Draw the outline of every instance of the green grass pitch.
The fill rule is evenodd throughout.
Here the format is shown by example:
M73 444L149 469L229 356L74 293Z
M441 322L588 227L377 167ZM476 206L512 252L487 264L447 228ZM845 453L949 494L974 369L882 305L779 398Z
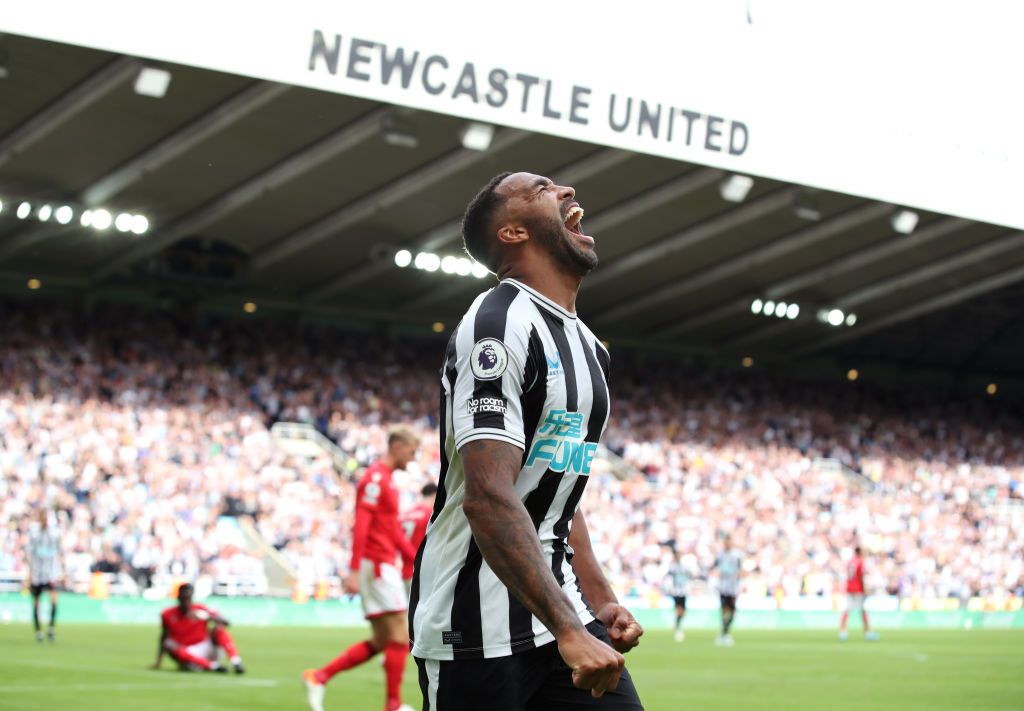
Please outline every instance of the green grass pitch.
M866 643L855 630L847 643L839 643L833 633L735 631L736 647L715 648L711 631L693 631L682 645L674 642L668 632L656 631L646 634L640 648L628 655L628 662L648 711L674 711L682 709L930 709L1024 709L1024 632L1017 630L923 631L883 631L881 642ZM86 709L164 711L199 711L221 709L305 709L300 673L304 668L321 664L364 634L359 629L239 628L233 630L249 670L245 676L178 673L165 660L165 671L150 671L157 640L157 627L70 625L59 627L58 643L37 645L28 626L0 625L0 708L48 711ZM341 711L377 711L383 707L383 670L377 660L336 678L327 688L326 708ZM421 707L412 663L406 671L405 700L416 708Z

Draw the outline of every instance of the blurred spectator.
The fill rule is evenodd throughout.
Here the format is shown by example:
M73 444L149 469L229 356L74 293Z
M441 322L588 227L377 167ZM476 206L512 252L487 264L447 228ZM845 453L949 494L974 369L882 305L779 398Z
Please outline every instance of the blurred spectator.
M213 577L214 585L263 577L263 564L234 526L221 525L221 516L249 521L304 582L334 578L348 563L355 473L383 451L387 425L404 421L424 434L419 459L395 478L409 503L440 468L435 428L441 341L398 345L387 338L269 321L214 320L187 327L152 312L110 306L80 317L64 307L0 306L0 530L0 569L18 570L28 515L35 506L57 509L69 579L82 583L92 570L124 573L142 588L175 578ZM638 362L615 356L613 402L605 443L644 476L621 481L608 474L594 475L584 501L597 553L620 592L656 596L671 560L669 542L708 568L726 530L744 554L743 586L747 595L830 595L842 579L843 557L860 541L869 560L868 591L927 597L1021 594L1024 577L1024 534L1019 513L1024 477L1024 428L1019 414L980 398L970 401L931 391L889 392L858 386L806 385L762 375L686 371L673 364ZM276 445L268 427L278 420L311 423L339 445L347 460L341 473L329 457L289 457Z

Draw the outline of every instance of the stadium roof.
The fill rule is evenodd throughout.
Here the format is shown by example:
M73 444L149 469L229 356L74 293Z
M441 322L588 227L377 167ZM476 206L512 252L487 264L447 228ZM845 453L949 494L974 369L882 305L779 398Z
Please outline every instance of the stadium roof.
M1024 376L1024 232L915 210L917 222L906 235L893 229L897 206L757 178L741 202L723 200L722 170L499 127L486 151L462 145L463 119L177 65L160 65L172 75L165 97L155 98L135 91L144 60L6 34L0 42L0 282L22 291L30 278L72 294L146 294L238 310L249 300L265 308L431 328L433 322L454 323L486 281L395 264L397 250L460 256L459 219L465 203L490 176L504 170L528 169L574 186L587 213L584 229L596 238L602 265L586 280L578 306L589 324L609 341L678 349L732 360L748 355L795 365L814 360L851 365L868 360L981 377ZM147 217L145 234L82 226L82 212L99 209ZM796 319L763 315L767 302L799 305ZM74 219L60 225L56 208L71 205ZM820 321L836 308L844 313L838 327Z

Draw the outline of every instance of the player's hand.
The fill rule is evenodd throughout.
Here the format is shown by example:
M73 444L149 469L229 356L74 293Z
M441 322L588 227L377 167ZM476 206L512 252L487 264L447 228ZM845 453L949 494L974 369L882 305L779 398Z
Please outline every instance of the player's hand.
M343 580L343 588L346 593L350 595L357 595L360 591L360 577L358 572L352 572Z
M624 666L624 657L606 644L589 633L584 629L561 635L557 642L559 654L572 671L573 684L577 687L591 690L592 696L598 698L608 691L616 688Z
M644 630L627 609L620 604L612 602L607 604L597 612L597 618L606 625L613 647L622 654L628 652L639 644L639 639L643 634Z

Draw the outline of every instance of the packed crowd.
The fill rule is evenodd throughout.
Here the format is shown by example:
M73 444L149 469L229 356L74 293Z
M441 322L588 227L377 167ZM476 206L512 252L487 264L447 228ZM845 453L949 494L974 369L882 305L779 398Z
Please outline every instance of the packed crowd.
M184 324L169 316L117 307L77 315L64 306L0 306L0 532L0 572L23 570L21 551L33 508L54 509L63 538L66 579L80 588L95 570L120 576L126 588L143 590L174 578L248 581L242 592L265 591L265 552L252 542L261 538L304 582L336 578L348 563L355 474L383 451L387 425L402 421L424 433L419 458L398 478L406 503L438 470L436 374L443 342L418 343L289 323L226 319ZM926 597L1024 593L1024 526L1007 511L1024 484L1024 428L1016 416L987 404L873 392L861 387L810 387L762 376L683 371L673 365L613 363L615 390L606 444L643 475L620 480L605 473L589 486L584 504L597 551L621 592L656 598L675 546L708 571L726 531L744 555L744 591L752 595L829 595L841 582L844 558L858 541L868 553L871 591ZM289 456L270 434L274 421L308 422L336 442L346 461L342 468L330 457Z

